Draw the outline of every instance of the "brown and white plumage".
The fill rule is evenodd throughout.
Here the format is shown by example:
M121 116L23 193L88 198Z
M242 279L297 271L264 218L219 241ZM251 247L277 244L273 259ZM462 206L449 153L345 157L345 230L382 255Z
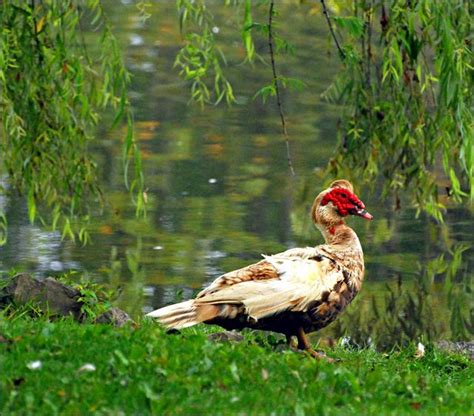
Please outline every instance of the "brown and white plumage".
M312 219L325 238L325 244L314 247L290 249L281 253L265 257L262 261L220 276L209 286L199 293L195 299L168 306L151 312L147 315L155 318L167 328L181 329L200 323L216 324L228 329L238 329L246 327L279 332L285 334L289 340L292 335L298 336L298 348L311 350L305 334L319 329L329 324L351 301L360 289L364 273L364 265L362 249L356 233L344 223L344 218L348 215L357 215L367 219L373 218L367 212L364 205L353 192L352 184L345 180L339 180L332 183L328 189L322 192L316 197L311 210Z

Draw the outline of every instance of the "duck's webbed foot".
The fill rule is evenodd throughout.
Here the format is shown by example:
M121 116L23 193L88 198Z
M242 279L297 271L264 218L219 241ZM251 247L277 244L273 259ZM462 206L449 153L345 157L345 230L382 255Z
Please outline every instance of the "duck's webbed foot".
M310 356L319 360L323 360L329 363L334 363L335 361L335 360L327 356L325 353L319 352L316 351L311 348L309 348L305 350Z
M313 350L310 344L306 334L303 329L304 328L299 328L296 335L298 342L298 349L306 352L310 356L319 360L324 360L330 363L334 362L334 360L323 353ZM287 338L288 341L288 335Z

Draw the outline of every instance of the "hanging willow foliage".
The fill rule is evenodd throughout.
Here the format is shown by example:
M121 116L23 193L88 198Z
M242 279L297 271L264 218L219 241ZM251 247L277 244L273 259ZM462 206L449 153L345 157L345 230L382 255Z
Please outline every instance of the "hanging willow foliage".
M335 81L324 94L326 99L340 103L343 109L339 132L339 144L329 165L331 175L351 177L373 184L382 182L385 197L395 194L397 207L402 195L407 195L418 211L425 211L442 222L444 205L450 200L457 202L474 198L474 186L472 114L473 99L472 32L468 0L362 0L338 2L321 0L318 13L327 19L328 36L333 37L336 53L341 57L342 65ZM258 24L252 21L252 10L263 5L280 21L286 18L282 10L274 10L273 1L234 0L225 3L244 7L237 8L242 14L242 39L248 62L256 56L251 33L268 34L269 24ZM191 1L177 0L180 15L185 16L194 13L199 24L196 31L207 37L201 26L212 26L208 12L205 20L206 0ZM201 57L193 61L193 74L200 74L199 85L213 82L213 75L206 70L212 60L207 58L209 49L195 45L192 55ZM274 84L263 87L257 94L265 98L274 94ZM279 75L280 84L285 87L285 76ZM185 54L189 46L185 45L179 56ZM212 36L213 51L218 48ZM275 3L277 9L283 9L282 4ZM213 95L206 89L207 98Z
M213 18L204 1L184 0L176 0L179 17L180 30L185 37L185 44L178 53L174 65L180 69L180 74L191 83L192 100L201 104L210 103L219 104L224 98L228 104L235 101L232 86L224 75L223 67L226 61L221 49L217 46L215 36L216 28L212 26ZM184 35L184 28L187 23L196 24L196 31Z
M110 105L115 111L114 126L125 119L128 127L123 146L126 182L136 197L137 212L144 211L143 182L140 157L133 135L132 116L126 94L129 75L124 66L118 44L112 32L99 0L60 0L24 1L4 0L0 5L0 116L2 124L1 139L2 164L0 168L7 177L0 192L15 191L27 197L30 221L38 220L62 231L63 235L86 243L89 237L86 228L92 208L102 205L102 195L98 185L96 165L88 148L93 138L93 132L99 120L99 112ZM101 34L98 54L86 49L83 28L85 23ZM133 159L134 173L128 173L128 161ZM5 240L5 218L2 214L2 240Z
M332 18L342 35L343 68L336 81L326 94L330 98L341 100L346 111L342 118L341 139L335 156L330 163L334 174L352 173L370 183L383 177L385 195L394 193L399 204L399 194L408 189L416 209L425 211L442 222L443 194L457 202L474 197L473 140L473 75L471 43L472 35L468 1L459 0L434 2L426 0L409 1L403 0L389 1L359 0L352 3L352 15Z

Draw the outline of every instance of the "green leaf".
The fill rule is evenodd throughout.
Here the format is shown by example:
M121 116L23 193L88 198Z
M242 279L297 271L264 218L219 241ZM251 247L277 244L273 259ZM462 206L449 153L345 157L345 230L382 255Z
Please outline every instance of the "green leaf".
M335 22L337 26L344 30L346 30L348 34L354 38L358 39L363 35L364 31L364 22L361 18L354 16L349 16L343 17L339 16L335 16L330 18Z
M34 194L34 192L31 188L28 194L28 210L30 223L34 223L36 216L36 202Z
M461 187L459 181L453 168L450 168L449 175L450 173L450 178L452 186L452 188L455 194L463 196L467 196L467 194L461 190Z
M252 62L255 56L255 48L252 37L251 32L253 25L252 17L251 12L251 0L246 0L245 4L244 17L243 27L242 34L242 39L246 52L246 56L249 61Z
M269 96L276 96L276 91L275 86L272 84L263 87L255 93L253 99L257 98L258 96L262 96L262 101L265 103Z

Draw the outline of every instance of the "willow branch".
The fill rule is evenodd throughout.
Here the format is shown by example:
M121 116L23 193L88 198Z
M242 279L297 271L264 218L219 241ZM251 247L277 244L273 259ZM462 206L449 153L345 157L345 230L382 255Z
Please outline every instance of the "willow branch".
M275 62L274 55L273 43L272 22L273 17L274 1L272 0L270 2L268 25L268 34L269 52L270 56L273 75L273 81L281 122L283 134L285 138L287 157L288 166L292 175L295 175L295 173L292 162L290 148L289 136L287 131L285 118L280 94Z
M340 55L341 59L344 60L345 58L345 53L340 45L333 28L332 23L330 19L326 5L324 0L320 0L323 8L323 14L325 15L329 28L331 34L333 38Z
M33 26L32 30L35 43L37 51L39 64L42 64L44 59L41 47L41 43L38 36L39 35L38 28L38 24L35 13L36 9L36 7L35 0L31 0L30 4Z
M371 46L372 38L372 22L373 4L371 0L369 3L369 8L366 12L366 20L365 24L367 32L367 48L366 52L367 56L366 76L366 89L370 88L371 82L371 72L372 50L372 44Z

